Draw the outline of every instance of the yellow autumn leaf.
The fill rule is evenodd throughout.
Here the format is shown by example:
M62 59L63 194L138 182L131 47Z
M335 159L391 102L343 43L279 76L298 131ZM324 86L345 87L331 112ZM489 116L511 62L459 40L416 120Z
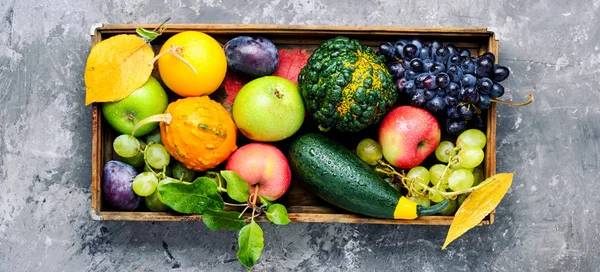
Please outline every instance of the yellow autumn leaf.
M445 249L447 245L459 237L467 231L480 223L500 202L510 187L513 179L514 173L502 173L492 176L481 183L490 182L490 183L477 190L470 193L459 208L455 215L447 235L446 240L442 248Z
M95 102L111 102L120 100L128 96L145 83L148 79L153 69L153 64L150 63L154 57L154 53L151 47L140 37L136 35L121 34L109 38L98 43L92 48L87 60L84 78L86 86L86 105Z

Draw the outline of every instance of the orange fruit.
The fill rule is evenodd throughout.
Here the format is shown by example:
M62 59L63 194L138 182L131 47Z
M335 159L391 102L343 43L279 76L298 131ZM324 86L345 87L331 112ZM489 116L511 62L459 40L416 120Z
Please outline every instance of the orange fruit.
M178 53L195 68L196 73L185 63L172 54L166 54L158 59L158 67L160 74L162 80L168 88L179 95L184 97L208 95L212 93L219 88L225 76L227 67L226 56L220 43L210 36L204 33L196 31L186 31L177 34L171 37L161 47L160 54L169 49L173 46L178 47Z

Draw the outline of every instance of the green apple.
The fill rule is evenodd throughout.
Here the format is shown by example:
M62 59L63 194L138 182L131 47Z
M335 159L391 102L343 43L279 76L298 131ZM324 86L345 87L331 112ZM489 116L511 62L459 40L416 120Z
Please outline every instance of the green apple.
M102 108L103 116L111 126L117 131L124 134L131 134L134 127L140 120L153 115L162 113L166 110L168 103L168 98L165 91L159 82L152 75L145 84L124 99L114 102L103 103ZM150 123L139 128L134 136L138 137L147 134L158 127L159 123Z
M243 86L234 100L232 112L233 118L240 131L248 138L256 141L271 142L283 140L289 137L299 130L304 120L305 112L303 101L296 84L285 78L274 76L265 76L253 80Z

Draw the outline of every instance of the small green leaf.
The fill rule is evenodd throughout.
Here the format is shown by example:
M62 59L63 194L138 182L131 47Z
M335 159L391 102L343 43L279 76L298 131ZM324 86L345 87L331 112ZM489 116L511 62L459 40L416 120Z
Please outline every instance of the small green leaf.
M136 31L138 35L139 35L147 41L148 43L152 41L159 36L160 36L160 34L150 30L146 30L146 29L139 27L141 28L136 28Z
M273 223L279 225L285 225L291 222L288 216L288 214L287 210L284 205L278 204L273 204L267 209L266 214L267 218Z
M239 250L236 255L238 259L246 268L251 269L252 267L260 257L262 253L264 246L264 241L263 232L259 225L253 221L241 229L238 239L239 246Z
M265 205L267 208L272 205L272 203L264 197L260 195L258 195L258 197L261 203Z
M226 181L227 185L227 193L232 199L242 203L247 202L249 198L250 190L249 186L246 181L243 180L236 172L228 170L224 170L220 172L223 177Z
M209 229L216 230L222 229L235 230L239 230L243 228L245 223L245 219L240 217L240 213L232 211L218 211L207 209L202 216L202 220Z
M158 191L162 199L169 207L178 212L186 214L203 214L206 209L218 210L222 210L224 206L224 201L218 193L216 184L208 178L200 177L190 184L182 183L168 183L158 187Z

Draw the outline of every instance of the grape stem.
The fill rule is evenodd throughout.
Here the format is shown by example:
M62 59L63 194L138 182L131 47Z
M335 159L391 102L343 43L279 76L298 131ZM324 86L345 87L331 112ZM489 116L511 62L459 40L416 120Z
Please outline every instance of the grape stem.
M148 64L148 65L152 65L157 60L161 57L167 54L171 54L178 59L184 63L196 74L198 73L197 71L192 64L187 61L181 54L183 53L183 47L181 46L177 46L171 45L168 49L160 53L153 58Z
M524 106L529 104L533 102L534 100L534 98L532 94L526 94L526 96L524 96L528 99L524 102L520 103L514 103L506 101L495 99L490 99L490 101L510 106Z

